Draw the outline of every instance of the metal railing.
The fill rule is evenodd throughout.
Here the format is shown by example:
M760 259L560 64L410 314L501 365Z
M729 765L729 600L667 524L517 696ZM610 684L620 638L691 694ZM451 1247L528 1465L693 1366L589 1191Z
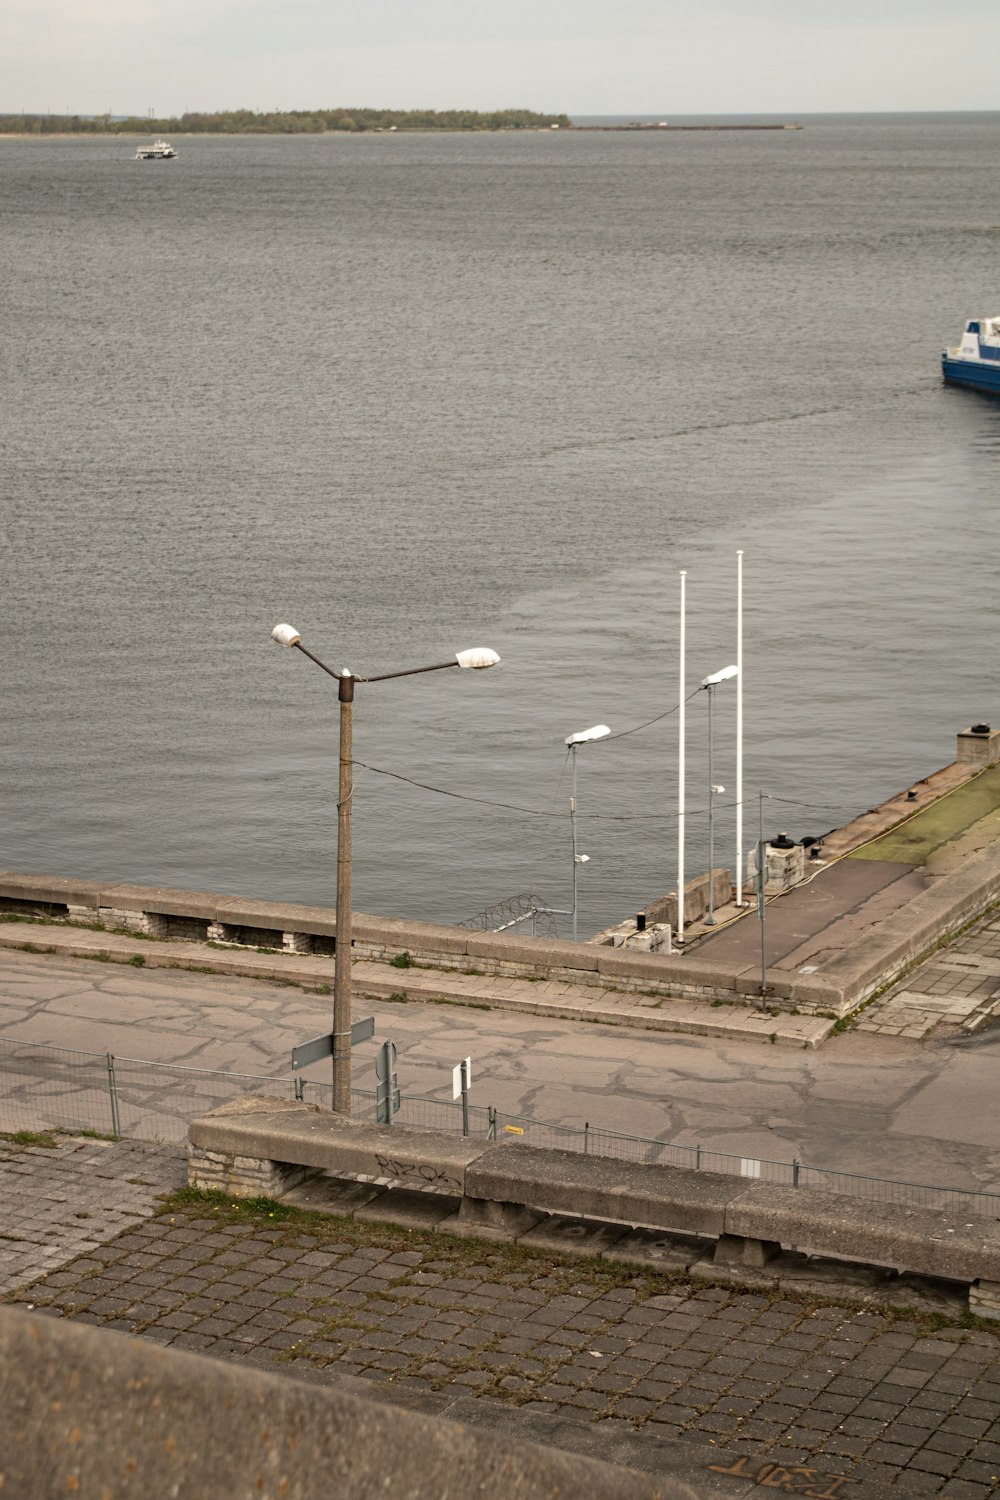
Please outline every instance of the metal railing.
M244 1074L88 1052L0 1038L0 1134L49 1131L83 1132L163 1143L184 1144L191 1120L242 1093L262 1092L287 1100L301 1099L331 1108L332 1085L302 1077ZM486 1140L519 1140L538 1147L576 1151L625 1160L683 1167L795 1187L822 1189L858 1199L949 1210L991 1219L1000 1218L1000 1193L925 1185L791 1162L744 1156L608 1130L585 1123L582 1127L546 1122L487 1106L468 1104L468 1135ZM404 1092L395 1122L403 1126L459 1133L463 1131L462 1103ZM354 1118L375 1121L376 1091L352 1089Z

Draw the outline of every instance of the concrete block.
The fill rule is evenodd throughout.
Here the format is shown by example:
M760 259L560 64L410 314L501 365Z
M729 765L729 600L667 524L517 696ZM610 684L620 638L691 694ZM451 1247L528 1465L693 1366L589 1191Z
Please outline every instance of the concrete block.
M441 953L462 957L468 953L468 940L474 935L469 929L441 924L376 917L365 917L355 913L353 921L354 941L358 944L377 944L385 948L391 956L406 951L416 956L427 953Z
M841 1194L754 1183L733 1193L725 1214L725 1233L777 1241L784 1246L924 1275L970 1281L978 1277L1000 1280L1000 1223L942 1211L884 1203L864 1203Z
M466 1190L471 1196L503 1202L520 1202L555 1213L568 1213L635 1226L717 1235L724 1231L727 1203L740 1186L739 1180L719 1174L606 1158L569 1151L547 1150L506 1142L489 1148L466 1171Z
M247 1095L191 1123L188 1136L191 1147L294 1163L347 1176L366 1178L389 1185L456 1194L464 1193L466 1166L482 1153L483 1145L464 1137L394 1126L373 1125L330 1113L310 1104L277 1100L260 1095Z
M644 982L651 989L662 987L665 993L708 992L730 995L737 986L737 974L732 970L705 960L677 955L642 954L629 951L603 949L597 949L597 973L613 982L621 978L631 978Z
M94 912L100 903L101 882L47 876L25 875L12 872L0 872L0 908L7 901L21 903L37 903L42 906L77 906Z
M715 1264L736 1264L756 1269L760 1269L780 1253L781 1247L777 1241L752 1238L744 1238L729 1234L723 1234L716 1243L713 1259Z
M543 1214L522 1204L486 1200L468 1196L462 1199L458 1214L441 1225L449 1232L462 1237L502 1240L513 1240L527 1233L543 1219Z
M490 933L480 933L468 931L467 952L470 958L480 958L514 964L539 973L546 973L553 970L578 970L584 972L596 972L598 965L598 950L586 944L556 941L544 938L519 937Z
M220 899L215 893L182 891L169 888L154 888L125 883L113 885L103 885L99 905L120 910L149 911L171 915L192 916L212 920Z

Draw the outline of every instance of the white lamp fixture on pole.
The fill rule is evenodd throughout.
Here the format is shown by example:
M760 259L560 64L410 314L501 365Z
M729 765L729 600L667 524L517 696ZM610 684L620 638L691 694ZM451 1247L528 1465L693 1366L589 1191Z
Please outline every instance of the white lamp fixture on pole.
M572 885L573 897L572 904L573 940L577 941L578 884L578 866L589 861L589 856L578 853L576 827L577 779L577 765L576 758L579 745L604 738L611 733L609 726L600 724L568 736L565 741L571 752L572 764L572 795L570 799L570 808L573 868Z
M714 688L723 682L738 676L739 668L734 664L704 678L701 685L708 694L709 719L708 724L708 779L709 859L708 882L708 911L705 925L715 925L714 906L714 797L724 792L725 788L714 784Z
M299 631L286 623L275 626L271 633L273 640L283 647L297 649L337 681L340 707L336 921L336 937L334 958L333 1049L333 1111L351 1115L351 985L352 895L352 713L355 684L381 681L454 667L482 670L497 665L500 659L496 652L483 647L466 650L441 663L367 677L355 676L346 667L337 672L303 646Z

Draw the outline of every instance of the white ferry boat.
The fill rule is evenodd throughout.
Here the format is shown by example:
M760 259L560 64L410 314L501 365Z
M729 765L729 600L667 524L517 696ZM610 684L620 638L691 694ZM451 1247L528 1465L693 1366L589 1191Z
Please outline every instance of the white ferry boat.
M974 318L966 323L959 347L944 350L942 354L942 375L946 382L1000 395L1000 317Z
M165 160L175 158L177 154L173 147L165 141L159 139L149 146L140 145L137 149L135 159L150 160Z

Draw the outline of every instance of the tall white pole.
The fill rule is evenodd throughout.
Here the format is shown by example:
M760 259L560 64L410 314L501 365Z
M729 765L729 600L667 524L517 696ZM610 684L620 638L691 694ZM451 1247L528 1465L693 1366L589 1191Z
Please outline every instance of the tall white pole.
M677 939L681 944L684 940L685 910L685 711L686 688L685 665L686 598L686 570L680 570L680 646L679 679L678 751L678 821L677 896Z
M743 867L743 557L743 550L737 550L737 654L736 663L738 668L736 718L736 849L735 896L737 908L742 907Z
M570 801L573 870L572 883L573 904L572 909L572 920L573 940L577 942L578 917L578 869L576 819L577 785L577 767L576 763L577 745L573 743L570 747L572 759L572 795Z

